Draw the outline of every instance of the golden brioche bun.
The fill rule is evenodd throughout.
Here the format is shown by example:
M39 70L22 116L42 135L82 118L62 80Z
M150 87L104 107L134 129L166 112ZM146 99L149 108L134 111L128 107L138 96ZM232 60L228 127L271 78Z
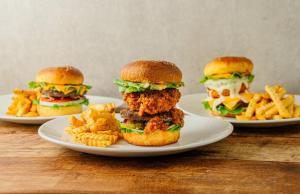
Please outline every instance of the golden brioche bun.
M50 107L39 105L37 105L37 111L40 116L59 116L64 115L77 114L82 112L82 107L81 105L71 106L55 108L55 109Z
M51 67L43 69L37 74L36 79L37 82L45 82L49 83L62 85L67 84L82 84L84 79L82 72L78 69L74 67L70 66L66 66L62 67Z
M134 145L143 146L162 146L170 144L177 142L180 136L180 130L174 131L169 131L157 130L149 134L128 133L123 133L123 138L129 143Z
M215 59L206 65L204 69L204 75L207 76L211 76L221 74L229 74L237 72L247 75L251 74L251 73L253 69L253 63L248 59L244 57L221 57Z
M157 83L161 84L168 83L177 83L181 82L182 76L182 74L180 70L175 64L165 61L161 61L139 60L141 61L136 61L128 64L123 67L121 71L121 79L133 82L140 82Z

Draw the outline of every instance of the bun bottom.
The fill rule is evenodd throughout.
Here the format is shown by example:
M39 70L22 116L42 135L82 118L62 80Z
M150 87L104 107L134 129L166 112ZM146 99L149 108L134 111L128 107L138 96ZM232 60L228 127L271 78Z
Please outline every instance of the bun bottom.
M37 111L40 116L56 116L67 115L81 113L82 111L82 107L81 105L73 106L64 107L54 108L56 109L49 107L45 106L37 105Z
M216 116L225 117L235 118L236 115L235 114L231 114L229 113L225 115L222 115L218 112L214 111L210 111L210 113L212 116Z
M175 143L177 142L180 136L180 130L176 131L167 131L157 130L152 133L148 134L128 133L123 133L123 138L129 143L134 145L143 146L162 146L170 144Z

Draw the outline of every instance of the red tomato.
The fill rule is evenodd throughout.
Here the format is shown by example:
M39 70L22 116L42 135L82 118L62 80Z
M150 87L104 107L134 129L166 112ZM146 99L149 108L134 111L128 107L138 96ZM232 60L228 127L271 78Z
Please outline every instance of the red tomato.
M46 102L63 102L74 101L74 99L70 98L47 98L41 97L40 100Z

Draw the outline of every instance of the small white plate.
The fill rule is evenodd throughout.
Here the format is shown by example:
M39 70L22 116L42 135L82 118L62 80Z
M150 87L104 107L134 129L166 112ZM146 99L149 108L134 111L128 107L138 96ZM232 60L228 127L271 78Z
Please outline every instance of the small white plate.
M201 116L208 117L212 117L214 116L209 115L208 111L203 108L202 101L207 97L207 93L197 93L195 94L194 94L183 96L178 104L178 107L182 109L184 112ZM255 127L274 127L291 125L295 124L300 123L300 118L293 118L277 120L264 120L240 121L234 118L219 117L215 117L216 118L220 118L222 119L230 122L236 126ZM300 104L300 95L295 95L295 100L296 104Z
M120 157L138 157L151 156L166 155L178 153L194 149L198 147L213 143L218 141L226 137L231 134L233 130L233 126L228 122L222 120L211 118L199 117L195 115L189 115L185 117L185 124L181 131L181 136L178 142L173 144L168 145L159 147L148 147L136 146L129 144L123 140L121 140L116 144L109 147L104 148L100 147L93 147L75 143L66 138L67 134L64 133L64 129L69 125L66 117L62 118L58 118L50 121L44 124L39 128L38 132L41 137L46 140L65 147L78 151L92 154L109 156ZM120 119L120 115L116 114L118 119Z
M0 120L5 121L16 123L27 124L40 124L45 123L45 122L59 117L63 117L64 116L60 116L40 117L42 116L36 117L19 117L8 115L5 114L9 105L10 105L12 100L11 101L12 95L10 94L8 95L1 95L0 98ZM117 107L123 104L123 101L120 99L108 97L96 96L87 95L86 97L89 99L90 103L90 104L101 103L115 103Z

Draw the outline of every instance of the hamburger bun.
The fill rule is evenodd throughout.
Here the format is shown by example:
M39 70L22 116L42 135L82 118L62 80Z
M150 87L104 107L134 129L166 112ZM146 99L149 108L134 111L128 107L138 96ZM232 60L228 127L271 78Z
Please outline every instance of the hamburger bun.
M221 74L231 74L236 72L246 75L252 74L251 73L253 69L253 65L252 61L244 57L221 57L215 59L206 65L204 69L204 75L207 76L211 76Z
M123 67L121 71L121 79L124 80L134 82L144 82L161 84L170 83L177 83L181 82L182 78L182 74L180 70L175 64L165 61L161 61L139 60L141 61L136 61L128 64Z
M40 116L59 116L64 115L77 114L82 112L82 107L81 105L71 106L64 107L60 107L56 109L52 108L47 106L37 105L37 111Z
M121 133L123 134L123 138L129 143L134 145L143 146L162 146L170 144L175 143L177 142L180 136L180 130L174 131L169 131L157 130L149 134L142 133L144 134L132 133Z
M82 72L78 69L74 67L70 66L65 66L63 67L51 67L43 69L37 74L36 78L36 82L44 82L48 83L61 85L70 84L75 85L82 84L84 79Z

